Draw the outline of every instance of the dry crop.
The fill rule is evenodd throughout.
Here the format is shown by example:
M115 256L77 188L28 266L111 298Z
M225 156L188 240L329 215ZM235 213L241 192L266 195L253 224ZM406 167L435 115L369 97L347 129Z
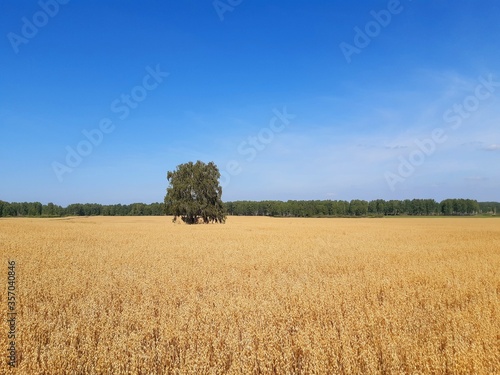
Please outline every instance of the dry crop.
M51 219L0 219L1 279L7 284L7 259L16 260L18 308L17 346L18 366L12 373L25 374L261 374L283 374L472 373L487 374L500 373L500 221L496 219L462 218L306 219L286 219L229 217L226 225L179 225L164 217L91 217ZM1 351L0 372L9 373L6 349ZM1 286L0 313L7 311L6 286ZM7 347L7 325L3 319L0 336L3 349Z

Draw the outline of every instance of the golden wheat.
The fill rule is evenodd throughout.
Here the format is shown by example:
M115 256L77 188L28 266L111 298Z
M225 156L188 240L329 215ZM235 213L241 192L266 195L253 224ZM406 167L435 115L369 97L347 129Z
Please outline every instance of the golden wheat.
M50 219L0 219L1 279L7 281L7 259L16 259L18 318L16 347L19 365L11 373L28 374L263 374L474 373L485 374L500 373L500 220L479 218L287 219L229 217L226 225L175 225L166 217L93 217ZM9 373L6 350L2 350L0 372ZM7 348L7 326L5 322L0 329L2 347ZM0 311L7 311L6 286L2 287Z

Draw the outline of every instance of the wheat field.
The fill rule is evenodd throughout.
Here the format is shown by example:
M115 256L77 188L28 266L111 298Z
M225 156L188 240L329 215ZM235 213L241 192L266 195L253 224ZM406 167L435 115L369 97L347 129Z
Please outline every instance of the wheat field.
M2 350L0 372L23 374L424 374L500 374L500 220L475 218L316 219L229 217L225 225L179 225L164 217L91 217L47 219L0 219L0 243L2 289L0 311L6 311L7 260L15 259L17 276L17 368L7 367L7 350ZM7 348L7 325L4 320L0 332L2 347Z

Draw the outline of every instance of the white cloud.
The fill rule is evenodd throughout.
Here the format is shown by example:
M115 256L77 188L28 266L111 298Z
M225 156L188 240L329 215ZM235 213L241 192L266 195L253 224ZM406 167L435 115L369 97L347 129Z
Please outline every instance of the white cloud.
M500 144L490 144L492 145L485 146L483 149L487 151L500 151Z

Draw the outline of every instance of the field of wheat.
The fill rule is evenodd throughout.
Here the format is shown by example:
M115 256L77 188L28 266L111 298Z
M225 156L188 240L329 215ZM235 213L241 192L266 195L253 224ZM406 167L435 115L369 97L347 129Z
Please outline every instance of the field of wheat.
M0 373L37 374L349 374L438 373L489 374L500 373L500 219L460 218L296 219L229 217L225 225L179 225L164 217L91 217L86 218L30 219L0 219L1 280L7 285L7 260L16 260L17 326L16 339L17 367L12 370L7 366L8 327L4 318L0 333L2 345ZM6 286L2 288L0 311L7 311Z

